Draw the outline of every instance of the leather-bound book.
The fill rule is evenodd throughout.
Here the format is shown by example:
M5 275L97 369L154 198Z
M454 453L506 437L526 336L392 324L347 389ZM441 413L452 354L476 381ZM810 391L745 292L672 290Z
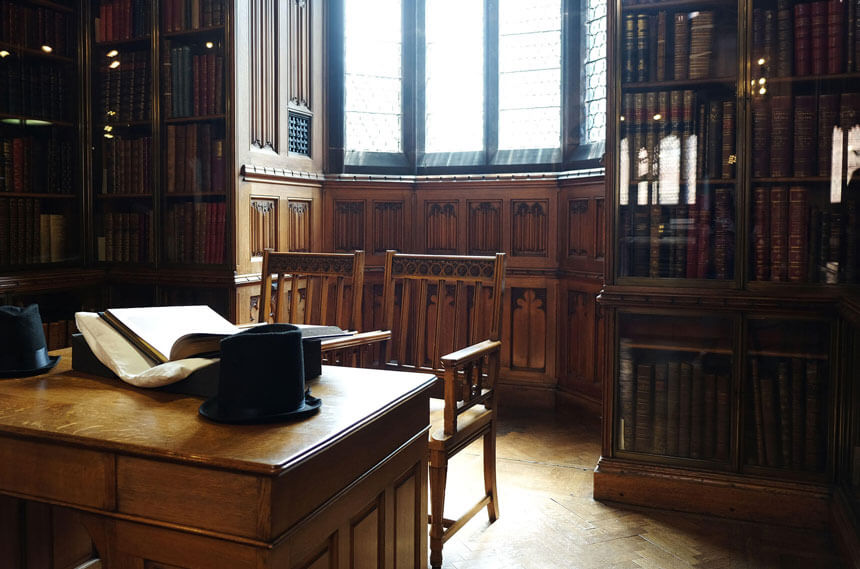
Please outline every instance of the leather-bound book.
M734 226L734 218L732 204L731 188L719 187L715 191L714 226L714 276L718 279L728 279L733 277Z
M810 3L810 73L813 75L821 75L825 74L828 66L826 59L828 54L828 33L827 26L828 0L817 0Z
M702 365L700 361L695 361L692 366L690 424L690 458L703 458L703 437L704 415L704 375Z
M788 280L794 282L806 282L808 272L808 255L809 245L808 241L809 225L809 208L808 189L803 186L792 186L789 190L788 253Z
M769 373L762 371L759 376L761 395L762 415L764 434L765 455L767 462L767 466L774 467L778 467L782 464L779 449L779 433L775 387L774 379Z
M638 14L636 17L636 32L635 36L636 40L635 77L635 81L640 82L648 81L650 72L649 66L650 22L648 14Z
M788 95L776 95L771 98L771 135L770 144L771 152L770 163L771 177L783 177L790 176L793 171L791 161L793 154L793 124L792 97Z
M834 127L839 126L839 104L840 96L838 93L820 94L818 100L818 120L817 131L818 135L817 148L817 171L819 176L830 176L834 173L831 172Z
M654 401L653 424L653 451L658 454L667 454L668 393L667 376L667 364L664 362L658 362L654 367Z
M672 208L673 218L672 240L668 250L669 261L668 274L671 278L684 278L686 275L686 265L688 242L688 234L689 220L688 206L683 205L679 205Z
M667 78L666 68L667 62L667 34L668 16L666 10L660 10L656 16L656 27L655 64L654 69L656 81L665 81Z
M708 105L706 148L706 153L704 157L706 162L705 178L720 178L721 174L721 167L720 163L722 155L723 109L721 101L710 101Z
M713 46L714 11L703 10L690 17L690 42L689 65L689 79L701 79L710 77Z
M667 403L666 436L667 440L665 453L671 456L677 456L679 453L679 424L680 418L679 414L680 408L680 362L676 361L670 361L667 365Z
M690 33L689 22L687 12L678 12L674 14L674 29L673 40L674 50L673 75L675 80L684 80L689 77L690 57Z
M804 381L805 372L804 363L801 358L791 358L791 467L796 470L802 469L804 460L805 426L804 422L805 414Z
M838 0L823 0L827 5L826 28L824 43L826 47L823 59L826 65L821 73L834 74L843 73L845 69L845 5L851 3Z
M793 75L793 66L795 57L794 40L795 31L792 19L793 11L792 6L788 0L779 0L776 15L776 58L775 75L778 77L788 77Z
M788 212L789 208L787 187L775 186L770 189L770 224L771 262L770 281L784 282L788 280Z
M821 460L823 456L822 448L823 444L821 433L822 424L820 420L821 398L822 388L818 362L814 360L806 360L806 397L805 436L805 457L804 464L806 469L815 471L821 469Z
M770 237L771 233L770 226L770 214L769 191L767 187L757 186L753 190L753 275L756 281L767 281L770 276Z
M650 273L650 215L649 206L645 205L634 205L633 222L634 237L633 258L633 276L642 276L647 277Z
M686 362L681 362L679 368L679 417L678 440L678 451L677 455L681 457L690 457L690 442L692 423L691 411L692 383L692 365Z
M717 375L716 400L716 438L714 458L718 460L725 460L729 458L730 440L731 409L730 396L730 383L728 375L722 373Z
M656 278L667 275L661 274L660 267L660 257L661 249L660 244L663 237L662 232L663 225L662 220L662 208L659 204L649 205L650 217L649 242L649 253L648 276L651 278Z
M704 408L703 419L702 454L702 458L710 459L714 457L716 446L717 427L716 410L716 375L713 373L704 373L703 378L704 382L703 393Z
M815 147L816 139L816 97L812 95L795 96L794 103L794 126L793 169L795 177L804 177L813 175L816 169L815 161L816 153Z
M653 418L653 365L645 364L636 364L636 412L635 435L635 450L639 452L653 452L653 433L654 429Z
M727 100L722 103L721 162L721 170L720 174L722 179L731 179L735 177L736 165L735 145L736 125L736 108L734 100Z
M764 64L771 75L776 72L777 60L777 24L776 11L772 10L764 10L763 35L763 54L762 56L765 60Z
M794 75L799 76L811 75L812 70L811 14L811 3L800 3L794 5Z
M703 279L712 277L713 262L711 233L713 229L712 200L710 191L706 189L701 192L697 210L698 218L696 223L697 233L697 278Z
M791 466L792 426L791 422L792 418L789 369L786 361L779 361L777 369L777 384L779 408L779 426L780 434L781 466L787 467Z
M763 466L767 464L765 451L764 434L764 425L762 401L761 384L759 370L759 362L757 358L751 358L750 363L751 369L750 382L752 385L753 397L756 452L756 464Z

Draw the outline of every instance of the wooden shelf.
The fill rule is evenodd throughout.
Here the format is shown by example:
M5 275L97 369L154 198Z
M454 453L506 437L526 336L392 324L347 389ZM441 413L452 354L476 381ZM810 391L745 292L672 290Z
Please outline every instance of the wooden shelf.
M696 345L689 344L689 345L673 343L673 344L654 342L623 342L623 346L635 349L643 349L669 351L691 353L698 353L724 355L731 355L733 352L731 348L705 348L698 344Z
M95 197L97 199L104 199L108 200L113 199L151 199L154 195L151 193L139 194L111 193L109 194L96 194Z
M165 39L169 39L192 38L200 36L209 36L219 34L223 34L225 29L225 25L218 25L205 28L182 30L162 33L161 37Z
M109 121L103 121L94 123L96 128L94 130L97 132L101 132L104 126L109 126L121 128L132 128L144 126L152 127L152 123L151 119L140 119L142 120L128 121L117 121L113 122Z
M754 177L751 179L753 183L798 183L821 184L830 184L831 178L827 176L806 176L804 177Z
M218 114L216 115L205 115L186 117L165 118L164 122L167 124L187 123L194 122L202 122L218 120L224 120L227 116L224 114Z
M783 351L775 350L750 350L746 353L750 356L768 357L789 358L814 359L827 361L830 357L826 354L811 352Z
M647 12L651 12L676 8L683 8L692 11L698 8L702 8L710 6L724 8L735 8L737 3L730 0L667 0L653 2L646 4L625 4L621 5L621 12L635 12L640 13Z
M29 198L49 199L72 200L78 199L78 196L74 194L50 193L28 192L0 192L0 198L8 197Z
M125 46L145 45L151 43L151 36L142 36L135 38L105 41L94 42L94 46L98 49L105 48L111 48Z
M52 9L60 12L64 12L68 14L75 14L75 8L62 4L48 0L29 0L29 3L32 4Z
M23 55L27 57L40 59L65 64L75 64L74 58L52 53L47 53L38 48L27 47L5 42L0 42L0 48L10 52L10 57L17 55Z
M162 197L169 198L182 198L182 199L199 197L203 198L207 197L224 198L226 197L226 193L222 192L165 192Z
M848 73L832 74L783 77L767 77L767 84L770 85L776 84L797 83L822 82L835 82L860 79L860 72L852 72Z
M623 84L622 90L626 92L652 90L667 91L712 85L735 85L738 81L738 77L721 77L719 78L687 79L683 80L648 81L649 82L629 82Z

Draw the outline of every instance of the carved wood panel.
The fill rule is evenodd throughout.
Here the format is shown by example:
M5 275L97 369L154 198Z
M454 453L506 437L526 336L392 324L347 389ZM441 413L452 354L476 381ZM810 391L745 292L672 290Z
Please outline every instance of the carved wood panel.
M427 245L427 253L434 254L456 254L458 242L458 203L454 201L443 201L439 202L426 202L425 206L426 232L425 241Z
M510 367L514 369L543 370L546 366L546 348L547 320L546 307L547 293L546 289L529 288L512 288L510 296L511 300L511 358Z
M376 254L384 254L387 249L404 250L405 246L405 229L404 206L403 202L386 201L388 202L374 202L373 209L372 239L373 245L372 251Z
M566 342L561 349L561 359L564 379L559 383L562 390L578 393L594 401L599 401L602 397L602 390L605 368L604 356L606 347L605 331L606 327L605 310L597 303L595 290L567 290L567 312L564 325Z
M250 198L250 222L249 226L251 250L251 256L262 256L265 249L269 248L278 249L277 239L278 215L277 198Z
M595 207L595 220L594 224L595 230L593 239L594 247L594 259L598 261L604 261L606 252L606 241L605 198L595 198L593 203Z
M376 569L383 566L382 559L385 529L384 501L381 494L367 509L350 522L350 567L356 569Z
M310 78L311 74L310 41L310 18L311 4L305 0L290 0L290 12L289 16L290 34L290 90L289 97L291 103L311 110L311 87Z
M469 213L468 236L468 254L482 255L491 254L504 250L502 240L502 201L497 199L492 201L469 201L468 206Z
M289 200L288 205L288 247L289 251L307 252L311 251L311 200Z
M280 81L278 70L278 20L279 2L275 0L250 0L250 34L249 38L250 66L248 76L251 94L250 107L250 145L263 149L268 148L276 152L279 150L278 132L279 109L278 88Z
M567 255L570 257L586 257L591 249L591 240L592 234L589 221L589 199L585 198L573 199L568 201L568 238Z
M349 252L359 249L364 250L364 201L335 201L334 206L334 215L332 227L334 247L335 252Z
M511 204L512 214L512 244L511 248L513 256L547 256L548 228L548 219L547 210L548 204L547 200L531 201L512 200Z

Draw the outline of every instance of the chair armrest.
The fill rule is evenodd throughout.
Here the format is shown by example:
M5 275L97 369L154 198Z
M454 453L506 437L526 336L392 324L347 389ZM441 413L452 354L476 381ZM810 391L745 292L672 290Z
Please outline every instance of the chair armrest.
M478 359L494 351L500 350L501 342L497 340L485 340L446 355L440 358L444 368L454 368L459 367L467 363Z
M357 333L347 336L343 336L325 339L321 341L321 352L350 348L384 341L391 339L391 330L378 330L367 332Z

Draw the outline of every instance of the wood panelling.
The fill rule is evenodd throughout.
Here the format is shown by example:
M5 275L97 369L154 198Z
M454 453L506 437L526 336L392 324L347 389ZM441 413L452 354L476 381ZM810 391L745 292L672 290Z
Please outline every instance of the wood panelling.
M278 88L280 80L278 62L278 37L279 33L278 16L280 3L276 0L249 0L250 8L249 24L250 28L249 46L250 52L250 62L249 77L251 90L250 111L249 121L251 126L250 139L251 145L263 149L268 148L277 153L279 149L278 131L279 125L279 109Z
M588 256L592 241L591 240L592 235L588 224L589 202L588 198L580 198L568 200L568 230L567 253L567 257L584 257Z
M459 239L458 230L458 211L459 203L455 201L427 201L424 205L425 216L426 222L424 226L424 237L428 254L456 254Z
M334 252L346 252L365 249L364 232L365 216L365 201L349 201L343 200L334 202L334 215L332 220L331 229L334 240Z
M605 342L605 322L603 309L595 300L600 287L599 283L571 281L567 283L562 335L561 372L559 380L559 389L568 393L576 394L591 403L599 403L602 395L602 381L604 366Z
M382 255L389 249L403 251L406 244L405 231L404 205L402 201L373 201L373 220L371 238L373 244L372 253Z
M289 19L290 33L289 38L290 52L290 88L289 97L290 103L311 110L311 69L310 46L310 15L311 7L306 0L289 0Z
M505 250L502 239L502 200L482 200L480 201L468 201L469 218L468 229L468 253L475 255L486 255Z
M251 256L261 256L266 248L277 248L277 223L278 219L277 200L273 198L252 198L250 204L250 223L249 228L250 234Z
M288 250L299 252L311 252L311 234L312 225L311 210L312 204L311 200L296 200L290 199L288 202Z
M531 288L512 288L510 289L511 309L511 359L509 367L517 369L544 371L546 364L547 311L546 298L546 290Z
M379 496L367 509L351 522L350 529L350 567L354 569L376 569L383 566L381 557L384 540L384 527L385 523L383 497Z
M513 256L532 256L545 257L548 253L548 233L549 229L548 220L548 200L530 201L513 200L511 204L512 214L512 239L511 250Z

